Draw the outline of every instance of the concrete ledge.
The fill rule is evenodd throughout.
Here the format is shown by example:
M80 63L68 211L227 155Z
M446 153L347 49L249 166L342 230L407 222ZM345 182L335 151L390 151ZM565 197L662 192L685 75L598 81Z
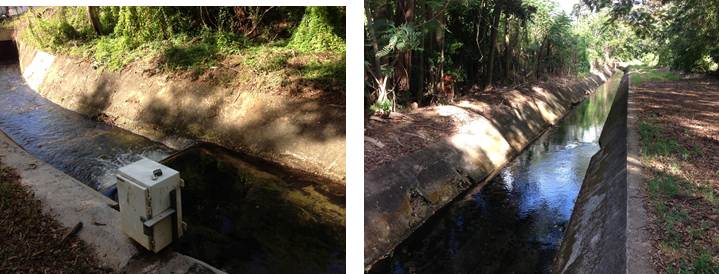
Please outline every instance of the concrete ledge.
M627 77L628 88L627 143L627 208L626 215L627 219L626 236L627 240L626 245L627 266L626 273L649 274L656 273L654 266L650 261L650 257L652 249L651 241L647 230L648 224L648 214L645 208L646 203L644 200L648 196L646 188L646 181L642 174L642 165L640 155L638 109L635 100L631 100L634 96L631 86L631 78Z
M135 273L222 273L222 272L202 262L167 249L158 255L147 252L133 242L119 230L119 212L110 207L116 203L87 186L60 171L30 155L6 135L0 131L0 157L4 164L16 170L22 184L28 186L35 196L43 204L43 211L54 218L64 227L70 229L79 222L83 222L83 227L76 236L88 244L95 252L101 267L111 269L118 272Z
M509 93L511 107L498 110L491 119L472 111L472 104L461 102L452 106L441 106L438 111L454 114L464 121L456 134L429 147L386 163L365 174L365 266L369 267L389 253L432 215L474 184L487 182L528 145L552 125L556 124L574 105L580 102L590 93L606 81L613 73L610 67L605 67L592 76L565 89L553 90L535 89L533 95L529 96L518 91Z

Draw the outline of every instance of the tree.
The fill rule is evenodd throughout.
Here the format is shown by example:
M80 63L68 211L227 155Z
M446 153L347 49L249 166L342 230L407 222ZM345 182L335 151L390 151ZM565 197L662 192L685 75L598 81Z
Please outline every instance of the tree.
M97 36L102 35L102 30L97 12L97 8L93 6L88 6L87 9L88 14L88 18Z

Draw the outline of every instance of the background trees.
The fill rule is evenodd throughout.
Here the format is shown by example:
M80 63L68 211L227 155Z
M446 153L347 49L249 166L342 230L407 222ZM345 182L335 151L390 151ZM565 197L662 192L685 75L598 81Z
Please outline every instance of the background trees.
M583 0L586 5L596 10L603 8L609 10L610 18L606 24L614 27L624 25L629 26L638 38L629 42L641 44L644 52L652 57L657 64L688 72L693 71L701 72L705 71L716 70L719 62L719 0L660 0L630 1L623 0L613 4L608 0Z
M508 84L553 76L578 75L588 72L593 64L612 59L642 61L688 71L701 71L716 70L719 59L719 0L643 0L582 0L570 15L560 11L553 0L367 0L365 7L365 21L366 102L371 111L387 112L412 102L424 105L445 100L446 83L440 80L446 75L452 75L457 81L458 93L482 89L495 84Z
M366 11L365 54L367 77L366 96L373 111L388 111L408 102L426 104L444 99L440 91L447 89L443 76L450 75L460 83L483 88L498 83L510 83L549 76L589 72L590 65L585 52L586 44L581 36L574 32L569 15L557 11L556 4L548 0L468 0L464 1L410 0L368 0L365 5Z

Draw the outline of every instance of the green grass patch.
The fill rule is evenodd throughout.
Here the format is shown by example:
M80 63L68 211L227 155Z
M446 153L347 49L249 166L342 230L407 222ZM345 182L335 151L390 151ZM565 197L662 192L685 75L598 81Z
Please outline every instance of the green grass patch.
M633 85L640 85L645 82L652 81L669 81L678 80L682 77L671 71L664 70L659 68L642 65L632 66L631 80Z
M344 57L338 61L322 62L315 61L311 61L308 65L304 66L301 70L302 77L309 80L313 80L321 82L330 82L334 80L338 80L344 85L345 81L346 69Z
M270 72L283 69L287 66L287 62L293 55L292 51L284 47L273 45L263 45L249 48L241 53L244 57L243 64L258 72Z
M649 180L648 185L649 193L663 195L673 197L680 195L680 189L679 184L683 182L679 178L669 175L658 175L653 178Z
M648 121L641 121L639 125L639 131L642 144L642 153L645 157L668 156L675 154L679 156L683 159L688 159L690 155L690 151L678 143L678 141L668 136L662 132L662 128Z

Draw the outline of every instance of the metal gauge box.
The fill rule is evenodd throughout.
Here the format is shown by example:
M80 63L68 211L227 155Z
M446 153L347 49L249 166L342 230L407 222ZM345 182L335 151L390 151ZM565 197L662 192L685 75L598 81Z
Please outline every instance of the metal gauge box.
M175 239L179 238L182 234L181 188L183 183L180 177L179 172L149 159L143 159L118 169L117 180L118 201L120 210L121 231L146 248L156 253L168 245Z

